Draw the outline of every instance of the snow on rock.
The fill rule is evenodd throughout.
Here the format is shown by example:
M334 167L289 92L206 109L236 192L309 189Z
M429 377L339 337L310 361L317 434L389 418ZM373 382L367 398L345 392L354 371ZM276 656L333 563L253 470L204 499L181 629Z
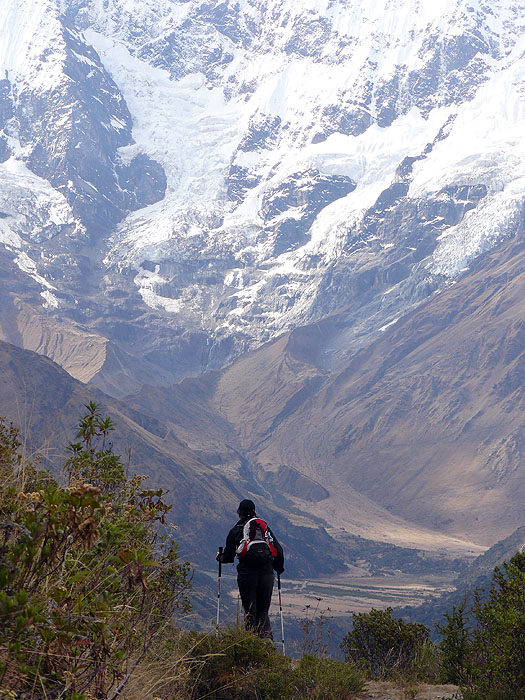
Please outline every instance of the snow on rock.
M411 196L420 197L435 193L449 184L485 184L490 195L478 207L467 214L463 220L440 236L440 243L429 264L429 269L453 278L473 259L516 231L523 213L525 188L525 142L523 138L523 126L525 122L525 41L521 40L514 51L519 57L495 72L487 83L481 87L473 100L459 107L456 118L447 138L439 144L428 158L415 165L410 191Z
M21 158L16 158L16 152L5 162L0 164L0 210L8 218L9 224L20 235L27 235L27 239L37 241L57 235L63 227L76 227L77 223L72 214L71 208L63 194L54 189L46 180L36 175L29 170ZM11 145L14 151L13 142L11 140Z
M96 52L85 42L82 34L66 23L56 0L41 0L37 2L4 0L0 22L0 73L3 77L5 109L0 110L0 126L7 136L17 138L23 148L18 154L35 174L46 179L67 198L75 215L89 230L90 235L103 234L129 210L144 206L162 197L165 189L165 178L160 166L138 152L131 162L121 163L117 156L117 148L131 144L131 117L122 97L101 64Z
M368 338L464 272L474 257L516 233L521 215L525 180L523 151L525 14L522 0L435 0L300 0L10 0L4 0L0 21L0 112L0 178L9 183L15 203L0 222L0 239L10 248L58 240L61 256L89 239L99 287L93 292L108 316L123 310L113 299L128 298L126 314L134 306L150 307L153 333L159 324L207 332L207 347L231 335L231 353L347 305L359 309L353 338ZM27 177L14 171L14 162L25 163L40 184L37 225L27 217L35 199L28 194ZM67 262L78 270L62 281L74 295L87 264L74 256ZM56 252L40 256L29 250L41 276L48 267ZM84 319L96 319L97 300Z
M48 290L57 289L40 275L37 273L37 266L34 260L29 257L26 252L20 252L15 259L15 262L22 271L26 273L42 286Z
M59 17L59 9L55 0L3 0L0 16L0 70L3 78L6 74L10 81L26 86L30 83L32 89L43 90L49 89L62 81L66 54L65 43L62 37L62 27ZM53 51L48 50L50 46L54 46Z
M504 0L488 8L482 3L392 1L385 3L301 2L228 2L215 6L197 1L135 4L118 0L107 3L93 2L71 3L70 10L96 49L125 98L134 118L134 145L120 150L125 159L138 148L162 164L168 179L165 199L132 214L117 227L106 260L109 266L140 265L143 260L159 263L155 279L139 274L134 278L143 299L158 309L155 287L177 290L172 304L161 302L165 310L202 313L195 292L200 280L183 281L175 275L168 261L213 261L221 271L213 305L226 293L228 303L204 311L243 332L250 324L255 335L284 329L307 317L314 300L312 285L325 268L345 254L350 230L358 230L365 214L397 177L398 168L407 156L415 161L408 198L434 197L447 185L485 182L490 170L484 161L490 156L504 173L511 172L515 158L508 126L520 124L518 63L523 18L518 4ZM440 242L427 267L435 274L456 275L470 259L513 231L512 205L518 202L510 190L504 204L490 198L457 225L447 242L439 229ZM265 214L270 198L297 190L305 172L318 179L345 176L356 184L351 192L319 203L313 216L290 202L270 224ZM213 70L198 65L198 60L212 44L227 60L213 64ZM507 223L494 231L478 226L493 208ZM236 287L242 269L242 294L233 295L226 290ZM271 292L285 275L286 286L277 297ZM507 91L516 92L515 106L508 108ZM205 25L208 47L197 46ZM499 94L488 109L486 94ZM439 131L455 117L447 136ZM474 226L478 240L465 238ZM135 30L143 26L147 40Z

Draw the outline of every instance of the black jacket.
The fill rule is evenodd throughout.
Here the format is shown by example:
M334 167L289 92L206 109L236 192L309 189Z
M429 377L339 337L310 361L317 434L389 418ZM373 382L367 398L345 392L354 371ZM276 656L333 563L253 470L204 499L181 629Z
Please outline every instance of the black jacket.
M273 539L273 543L277 551L277 555L272 561L270 557L268 562L262 565L258 565L254 568L252 564L241 559L238 563L237 568L238 573L257 573L261 574L270 573L274 570L278 573L283 573L284 569L284 555L282 547L275 536L275 535L268 526L268 529ZM229 532L226 541L226 545L222 557L222 563L234 563L237 548L243 538L243 530L246 520L239 520L233 528Z

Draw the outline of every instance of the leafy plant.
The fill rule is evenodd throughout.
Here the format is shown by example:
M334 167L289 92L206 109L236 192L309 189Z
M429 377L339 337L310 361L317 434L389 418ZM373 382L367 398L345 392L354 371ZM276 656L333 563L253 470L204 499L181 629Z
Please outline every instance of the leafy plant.
M217 634L190 632L185 637L185 653L190 671L190 675L187 682L187 699L194 700L204 697L216 700L225 700L258 697L255 693L258 686L261 696L270 698L269 689L279 698L279 688L288 692L289 686L288 682L282 684L281 672L290 673L290 661L278 653L271 642L241 628L236 628L222 630Z
M118 494L126 479L124 466L119 456L114 454L112 448L109 437L114 428L113 422L109 417L103 418L98 405L93 401L86 406L87 412L81 419L79 423L79 429L75 437L81 441L70 443L68 449L71 455L66 462L64 469L69 483L75 483L81 481L86 481L100 488L104 494Z
M174 695L187 700L199 700L205 698L222 700L350 700L363 686L363 676L354 666L340 661L316 658L310 655L303 656L298 664L280 654L271 642L239 628L222 630L217 634L188 633L183 637L186 666L190 668L190 674Z
M466 605L464 601L460 606L453 606L451 613L445 613L446 624L436 624L436 630L442 637L439 646L441 654L441 676L443 681L456 684L465 683L468 679L468 666L469 648L471 640L471 633L466 621L465 612Z
M469 659L470 677L463 692L465 700L513 700L525 696L525 665L524 661L525 637L525 552L518 552L508 563L504 563L503 569L495 568L488 599L483 603L481 591L477 591L473 610L477 625L469 646Z
M0 422L0 687L23 696L81 700L85 697L113 699L122 691L143 657L163 635L176 609L187 607L188 566L178 560L176 544L168 533L160 531L170 506L165 505L163 490L145 490L143 476L126 477L124 467L107 440L114 425L101 416L97 404L88 404L86 416L81 419L77 436L81 440L70 446L71 455L66 464L67 486L61 486L50 474L22 461L16 428Z
M310 655L306 655L301 658L298 668L294 672L294 683L298 698L302 700L348 700L354 696L356 692L361 691L364 685L362 673L354 665L331 659L319 658Z
M372 609L369 613L359 613L353 615L353 629L346 635L341 644L346 661L354 663L364 670L372 679L379 679L390 678L403 673L413 672L418 654L421 650L422 646L430 643L430 631L426 626L419 623L408 623L392 616L392 607L385 610Z

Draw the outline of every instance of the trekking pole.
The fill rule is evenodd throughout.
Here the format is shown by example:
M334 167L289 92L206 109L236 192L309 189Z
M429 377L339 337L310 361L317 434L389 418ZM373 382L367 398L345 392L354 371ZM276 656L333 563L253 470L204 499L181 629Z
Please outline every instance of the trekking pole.
M281 638L283 657L285 654L285 647L284 632L283 611L282 606L281 585L280 574L278 573L278 585L279 607L280 612L281 630Z
M220 615L220 604L221 584L222 568L222 564L221 557L223 553L223 547L219 547L218 550L219 557L218 564L218 585L217 604L216 627L218 632L219 627Z

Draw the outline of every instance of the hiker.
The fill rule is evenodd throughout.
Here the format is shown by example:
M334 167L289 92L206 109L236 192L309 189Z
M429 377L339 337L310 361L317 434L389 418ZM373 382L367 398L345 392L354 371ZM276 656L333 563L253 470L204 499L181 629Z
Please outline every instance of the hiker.
M224 563L233 563L237 554L238 560L237 569L238 575L237 580L241 599L245 615L245 629L256 632L260 637L273 639L268 615L274 582L274 570L280 575L284 570L284 557L282 548L265 521L257 517L254 501L245 499L240 502L237 512L239 520L228 534L223 554L217 554L217 561Z

